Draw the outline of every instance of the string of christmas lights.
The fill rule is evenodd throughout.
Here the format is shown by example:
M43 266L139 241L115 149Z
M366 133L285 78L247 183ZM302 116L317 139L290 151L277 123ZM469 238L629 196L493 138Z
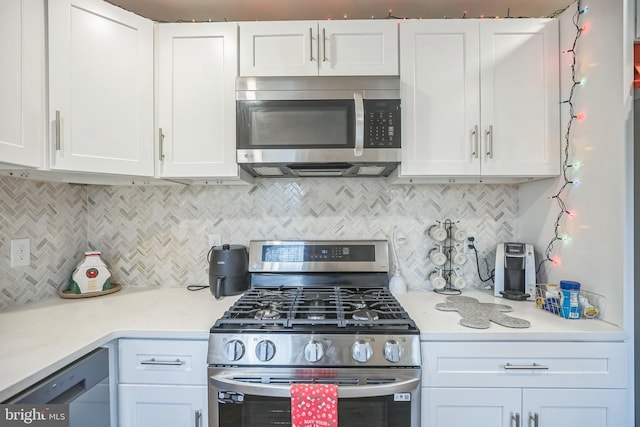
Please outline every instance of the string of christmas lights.
M162 23L202 23L225 22L229 20L225 17L217 20L211 18L207 19L193 19L189 20L181 19L168 21L164 20L155 20L155 22ZM503 16L478 15L475 19L523 19L532 18L529 16L511 16L510 8L507 8L507 14ZM388 9L388 14L381 19L394 19L399 20L418 19L422 20L424 17L394 16L392 9ZM550 18L554 18L565 10L570 7L570 5L558 10L545 17ZM464 19L473 18L468 16L468 10L465 9L459 19ZM351 19L345 12L340 19L347 20ZM124 9L122 6L115 4L110 0L105 0L106 2L118 7ZM455 17L449 16L443 16L442 19L456 19ZM379 19L372 14L369 19L374 20ZM326 20L330 21L335 19L331 16L327 16ZM358 20L362 18L354 18Z
M588 11L588 7L583 9L581 0L577 0L577 8L572 20L576 30L576 35L571 48L562 52L571 55L571 74L572 84L568 99L561 102L561 104L568 104L569 108L569 119L564 139L562 166L562 173L563 183L555 195L549 197L550 200L556 200L559 210L554 227L554 236L550 241L544 252L544 256L536 270L536 274L539 272L543 264L550 262L557 265L560 264L560 257L553 256L555 243L558 241L569 242L571 238L566 234L561 234L561 223L565 217L575 217L575 212L568 209L565 201L563 197L570 186L575 186L580 184L580 180L572 178L573 173L579 170L582 165L580 161L569 162L572 133L572 129L575 122L584 120L585 116L584 112L576 113L573 101L576 88L584 85L584 80L577 80L576 64L577 60L576 48L580 37L586 30L587 26L580 23L581 19L581 15Z
M530 18L526 16L522 16L514 17L510 15L510 8L507 8L507 12L506 16L500 17L502 16L497 16L481 15L476 18L481 19L491 19L512 18L522 18L520 19ZM386 19L394 19L401 20L414 19L416 18L394 16L392 9L389 9ZM465 9L461 15L460 19L465 19L469 18L468 15L468 10ZM448 16L444 16L443 19L448 19L453 18ZM371 19L375 19L375 17L371 15ZM421 16L418 20L419 19L423 19ZM553 12L556 13L558 12Z

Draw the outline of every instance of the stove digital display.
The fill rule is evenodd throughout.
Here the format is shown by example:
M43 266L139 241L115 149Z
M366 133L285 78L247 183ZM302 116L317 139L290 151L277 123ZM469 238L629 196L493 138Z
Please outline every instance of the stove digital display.
M375 247L372 245L264 245L262 248L262 262L334 262L338 261L351 262L375 262Z

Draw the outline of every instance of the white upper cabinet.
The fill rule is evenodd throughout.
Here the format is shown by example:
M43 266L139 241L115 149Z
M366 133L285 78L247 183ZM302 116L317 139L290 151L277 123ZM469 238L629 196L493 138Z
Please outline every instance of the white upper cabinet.
M403 157L399 174L400 178L422 177L435 182L460 178L471 181L492 178L505 181L556 176L560 173L560 151L558 57L558 21L549 19L487 20L410 20L400 22L400 57L403 115Z
M559 44L558 20L537 19L533 20L489 20L480 22L481 82L481 106L482 174L497 176L519 176L542 177L560 175L560 165Z
M1 0L0 5L0 67L1 73L0 86L0 163L14 166L43 167L45 140L46 136L45 129L45 68L44 3L32 0Z
M237 23L184 23L184 24L159 24L159 57L158 62L159 96L158 100L160 149L160 177L188 178L209 177L239 177L239 170L236 162L235 147L235 79L237 75Z
M153 83L153 25L151 21L100 0L56 0L48 2L49 67L49 106L51 169L129 175L154 176Z
M321 21L247 22L240 22L240 76L307 76L398 75L398 26L395 20L362 20L332 21Z
M400 22L400 50L402 117L402 162L400 167L403 175L480 175L478 127L480 120L478 25L474 20L440 20L410 21Z

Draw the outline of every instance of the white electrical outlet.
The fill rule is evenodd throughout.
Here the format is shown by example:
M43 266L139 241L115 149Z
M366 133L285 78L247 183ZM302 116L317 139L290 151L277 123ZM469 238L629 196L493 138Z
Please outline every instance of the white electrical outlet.
M222 238L221 234L209 234L208 238L209 240L209 247L219 246L222 245Z
M464 253L468 254L474 252L473 247L476 243L475 238L476 240L476 233L474 232L467 232L467 237L464 243Z
M13 268L30 265L30 239L12 239L11 242L11 268Z

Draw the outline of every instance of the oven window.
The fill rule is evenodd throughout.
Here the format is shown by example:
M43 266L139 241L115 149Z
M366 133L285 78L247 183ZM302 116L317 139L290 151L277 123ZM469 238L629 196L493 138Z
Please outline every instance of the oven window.
M237 101L237 143L239 148L324 148L328 147L339 148L352 148L354 144L354 104L353 100L307 100L303 101Z
M338 426L343 427L411 427L411 402L401 401L403 402L394 401L394 396L382 396L378 397L339 399L338 404ZM219 427L271 427L275 426L282 427L291 426L290 399L245 395L244 403L235 403L219 404Z

